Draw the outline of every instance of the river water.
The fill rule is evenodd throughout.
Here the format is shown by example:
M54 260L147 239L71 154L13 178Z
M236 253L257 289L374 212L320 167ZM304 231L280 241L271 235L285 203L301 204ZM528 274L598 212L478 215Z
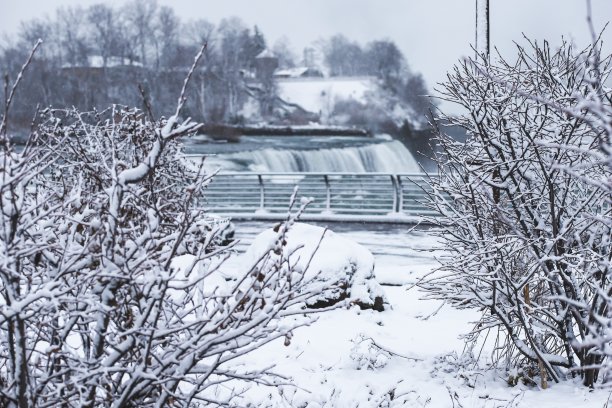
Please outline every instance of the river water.
M206 165L210 170L219 168L223 171L293 172L365 172L408 173L419 172L419 167L413 155L402 143L387 136L369 137L331 136L241 136L238 143L212 141L202 136L195 136L184 140L185 151L188 155L196 157L206 156Z

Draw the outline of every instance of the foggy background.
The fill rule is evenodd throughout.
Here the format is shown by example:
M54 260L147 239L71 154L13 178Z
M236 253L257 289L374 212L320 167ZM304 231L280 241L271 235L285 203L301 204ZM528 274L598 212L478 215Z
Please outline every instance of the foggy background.
M292 0L159 0L157 4L171 6L182 20L203 18L217 24L221 19L231 16L238 16L250 26L258 25L272 44L282 37L287 37L292 47L298 52L316 40L339 33L362 44L377 38L390 38L398 44L412 70L422 73L430 88L445 78L445 74L460 57L471 54L470 44L474 42L474 0L311 0L307 2ZM523 33L530 38L547 39L554 44L563 36L583 47L590 41L586 18L586 1L580 0L491 0L491 27L492 45L499 48L504 55L513 53L513 41L520 40ZM0 32L14 36L23 20L53 15L58 6L79 6L85 7L101 2L97 0L24 0L18 1L0 0ZM608 0L592 0L596 29L602 29L612 16L612 2ZM606 30L604 37L605 48L609 50L612 39L612 30ZM120 7L126 1L108 0L103 4Z

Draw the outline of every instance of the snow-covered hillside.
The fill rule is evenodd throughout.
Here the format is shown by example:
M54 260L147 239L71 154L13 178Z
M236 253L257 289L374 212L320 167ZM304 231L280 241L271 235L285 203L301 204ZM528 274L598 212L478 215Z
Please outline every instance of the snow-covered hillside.
M372 92L377 88L376 79L373 77L334 77L332 78L281 78L277 79L277 83L279 95L284 101L295 104L310 112L320 114L324 117L328 116L332 111L334 104L337 100L343 100L352 99L358 102L365 103L366 92Z
M424 123L422 117L416 113L414 109L381 85L380 80L374 77L329 77L325 78L277 78L278 95L283 101L300 106L305 110L318 116L321 123L348 126L364 126L368 128L389 120L393 122L399 127L407 120L416 129L421 129ZM345 105L338 109L338 102L354 103L353 107Z

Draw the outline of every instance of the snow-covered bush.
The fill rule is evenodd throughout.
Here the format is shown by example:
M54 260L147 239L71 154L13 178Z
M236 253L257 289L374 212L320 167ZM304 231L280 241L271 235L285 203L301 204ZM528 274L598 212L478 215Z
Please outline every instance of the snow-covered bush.
M232 362L276 338L289 337L292 330L310 321L305 304L317 295L302 275L290 267L285 249L287 230L303 210L306 202L277 229L273 246L225 292L209 291L210 279L228 251L217 238L226 223L208 217L201 209L201 196L210 177L181 159L178 138L196 131L200 124L178 120L184 100L184 88L176 112L167 119L152 120L138 110L115 106L104 112L48 111L25 148L18 153L8 141L4 117L0 141L0 403L2 407L193 406L228 403L235 395L232 385L236 381L276 383L268 368L252 368Z
M442 261L440 273L423 285L431 297L443 299L460 308L475 308L483 311L483 316L467 339L473 343L492 330L501 332L495 352L496 359L508 363L540 365L540 375L558 381L571 374L583 375L586 386L596 382L601 356L590 343L591 336L602 331L607 323L596 318L598 311L607 311L606 296L609 286L611 242L609 191L602 187L611 172L591 151L598 149L599 133L583 115L569 115L564 111L573 109L578 101L588 96L591 85L588 62L594 54L593 46L577 54L568 43L553 51L548 44L531 43L528 49L518 47L518 59L513 64L502 58L486 66L473 61L464 61L450 74L442 92L444 98L465 108L466 114L446 119L468 131L466 143L455 142L440 129L438 139L443 152L438 158L440 178L433 180L432 204L444 217L439 224L451 258ZM554 101L560 109L553 109L548 101Z
M315 308L328 307L344 299L365 309L383 310L389 306L384 293L374 276L374 259L370 251L359 244L322 227L297 222L287 234L287 243L284 254L278 253L277 257L286 257L291 262L285 266L303 273L312 286L308 290L313 290L319 294L309 300L308 305ZM278 227L266 230L256 237L243 256L242 262L245 270L252 268L270 248L275 243Z
M590 15L589 17L592 39L592 46L589 53L583 55L583 62L579 68L585 79L585 92L576 95L570 107L544 95L534 95L533 97L544 102L552 109L559 113L586 122L596 137L594 142L600 149L584 149L583 153L591 157L591 161L607 167L608 171L602 176L587 174L584 180L591 186L591 190L605 192L604 211L596 215L591 221L605 233L591 244L591 250L603 250L603 256L599 257L599 270L595 278L587 281L590 291L596 293L596 299L589 305L583 305L585 311L579 318L585 334L576 341L576 347L586 356L592 368L585 377L585 384L592 385L600 376L604 385L609 386L612 378L612 293L609 283L612 271L612 211L612 90L606 85L612 68L612 56L602 57L601 52L602 44L596 35ZM572 163L563 169L569 174L581 176L583 163ZM577 146L567 145L565 149L574 150Z

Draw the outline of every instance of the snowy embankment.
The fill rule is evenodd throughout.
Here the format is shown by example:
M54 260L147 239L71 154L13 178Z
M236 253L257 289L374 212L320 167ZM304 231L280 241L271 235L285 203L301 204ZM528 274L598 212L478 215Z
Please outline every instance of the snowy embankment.
M345 123L335 110L337 101L352 101L364 106L368 106L368 110L378 110L385 113L399 126L407 119L415 129L420 129L423 121L420 114L416 113L413 108L388 91L377 78L367 77L298 78L277 79L279 97L286 102L297 105L307 111L317 115L325 123L334 122L346 125L351 125L351 123Z
M333 109L334 103L339 99L350 99L360 102L365 102L367 93L373 92L376 88L376 79L372 77L336 77L332 78L302 78L280 79L277 80L279 92L279 96L286 101L300 106L307 111L325 115L329 115Z
M536 387L520 384L511 388L507 383L509 372L487 368L487 353L483 350L479 360L465 357L461 333L466 333L477 316L472 312L454 310L435 301L420 300L420 293L412 285L436 266L435 257L445 256L437 247L437 242L424 231L407 232L405 228L384 227L378 230L353 230L335 233L336 243L356 241L374 253L376 281L383 285L383 291L390 306L383 311L363 310L356 306L341 308L322 314L313 325L296 330L288 346L280 339L251 354L240 362L263 367L275 364L275 372L287 378L287 384L279 388L255 386L245 392L236 402L236 406L267 407L484 407L536 407L540 408L575 407L602 407L608 399L608 391L590 391L576 383L553 384L543 392ZM359 247L348 244L343 249L336 247L326 251L315 266L332 270L338 266L334 250L341 259ZM258 223L238 224L237 231L243 242L238 246L243 249L266 225ZM230 259L224 266L225 271L237 270L250 255ZM300 241L311 242L313 237L301 236ZM360 256L367 265L368 254ZM313 235L316 230L306 230L307 235ZM481 350L474 350L477 357Z

